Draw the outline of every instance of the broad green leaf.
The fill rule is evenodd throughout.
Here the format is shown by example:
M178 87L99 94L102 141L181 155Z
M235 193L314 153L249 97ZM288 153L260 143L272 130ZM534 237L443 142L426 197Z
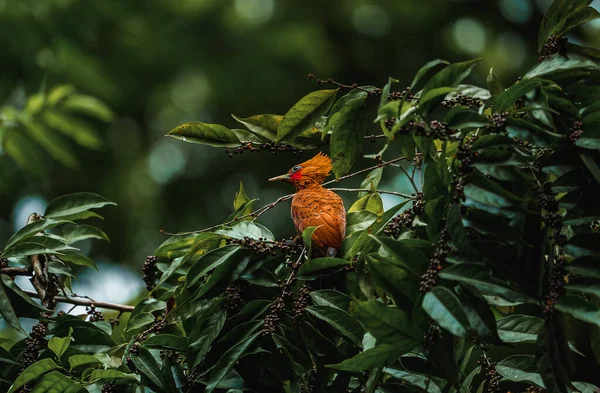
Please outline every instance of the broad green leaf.
M255 240L259 240L260 238L264 238L268 240L274 240L274 236L269 229L260 224L256 223L252 221L239 221L230 227L226 227L222 229L217 230L215 233L228 236L234 238L238 239L242 239L248 237Z
M90 124L79 119L63 113L46 110L43 115L43 118L47 125L72 139L78 144L84 147L92 149L98 149L102 146L103 141L96 131L92 128Z
M361 211L364 210L370 211L380 216L384 212L383 206L383 202L380 195L376 192L367 195L360 198L348 209L348 213Z
M376 338L378 342L390 344L395 344L397 341L402 343L407 352L415 346L419 345L422 335L411 323L410 316L402 310L395 306L387 306L380 302L375 300L369 300L367 301L353 301L351 307L353 316L356 317L366 330ZM413 342L411 348L409 341L405 338L410 338Z
M523 77L523 80L542 77L546 79L559 79L560 77L569 78L569 77L585 75L592 71L597 72L600 68L600 61L574 53L569 53L567 57L560 55L551 56L535 66Z
M57 371L52 371L42 377L40 381L36 383L30 393L76 393L80 391L87 391L84 386L68 377Z
M495 73L493 68L491 68L488 74L487 79L487 85L488 89L492 96L497 96L504 92L504 87L501 81Z
M337 308L345 312L349 312L351 300L349 296L343 293L336 290L331 290L326 289L322 290L310 291L310 296L312 300L315 305L323 306L327 306Z
M312 244L314 232L318 229L318 226L309 226L311 227L306 227L302 232L302 237L303 241L307 248L306 253L309 257L313 254L312 252L313 248Z
M61 196L51 201L48 205L44 214L44 217L49 218L68 220L74 215L82 213L91 209L100 208L109 205L116 205L116 204L99 195L85 192L80 192Z
M508 380L513 381L520 382L524 381L533 383L543 388L544 386L541 375L536 372L535 361L534 356L528 355L513 355L502 360L496 364L496 369L498 373Z
M6 322L20 333L27 334L23 329L20 323L17 315L10 301L10 299L6 291L4 282L0 282L0 313Z
M600 256L600 250L598 246L600 239L600 235L593 233L584 233L582 234L578 234L569 240L565 246L564 249L565 254L572 255L570 256L577 257L593 256L595 257Z
M61 357L65 352L68 348L72 340L72 338L69 333L69 336L60 338L58 337L52 337L48 342L48 347L56 356L59 361Z
M352 341L355 345L360 346L364 332L360 324L346 312L334 307L313 305L306 308L306 311L312 315L328 323L335 328L338 332Z
M152 355L147 349L140 347L137 354L130 353L130 356L136 368L153 383L164 391L172 391L163 377L160 370L160 366Z
M54 370L61 368L52 359L46 358L38 361L29 366L23 371L19 374L10 388L7 393L12 393L16 391L20 388L27 383L36 379L48 372Z
M587 5L592 1L588 0L555 0L547 10L541 23L538 36L538 48L541 49L551 35L560 36L565 33L571 28L575 27L581 23L576 23L576 20L581 20L581 18L573 17L573 16L578 14L582 9L588 8Z
M463 310L460 302L454 293L447 288L443 287L434 287L424 296L422 305L427 314L441 326L456 336L465 337L468 331L469 324Z
M174 236L169 238L158 247L154 254L156 256L160 259L166 259L171 260L185 255L190 247L195 243L197 238L201 234L190 234L188 235L178 236Z
M317 272L317 275L325 275L330 274L338 270L337 268L344 266L350 265L352 262L344 259L327 257L322 257L320 258L312 259L305 262L301 265L299 270L297 274L300 279L303 276L308 276L313 277Z
M418 112L423 115L427 114L438 104L442 101L444 97L450 93L456 90L452 87L438 87L426 91L424 90L419 99L418 104L419 105Z
M253 212L252 201L247 195L243 186L242 182L240 180L240 187L238 192L236 193L233 205L234 211L234 216L227 220L229 221L236 218L242 216L247 215ZM246 219L251 219L251 217L247 217Z
M495 100L493 106L494 112L499 113L508 111L518 99L524 96L528 93L540 87L544 84L544 81L537 79L527 79L516 83L500 94Z
M336 94L338 90L322 90L311 92L295 104L284 116L277 129L277 142L282 141L292 142L304 131L314 126L317 121L332 107Z
M367 266L376 284L380 286L386 293L392 296L398 306L403 309L410 309L418 294L418 283L416 280L417 275L411 275L409 269L400 262L378 257L378 254L370 254L367 259Z
M459 286L456 290L464 307L463 309L469 323L471 332L476 336L479 342L490 344L500 344L501 341L498 334L496 323L496 318L490 306L483 296L476 290Z
M564 295L560 297L558 302L555 306L556 309L562 312L569 314L575 318L594 325L600 326L600 307L578 296L572 295Z
M472 69L481 59L477 59L464 62L451 64L444 68L429 79L423 88L423 92L421 94L421 98L430 91L442 87L456 87L469 75Z
M600 258L596 257L584 257L578 258L572 262L565 265L566 270L578 276L590 278L600 279Z
M46 127L43 123L39 122L31 116L25 113L21 113L18 119L29 136L34 141L43 148L57 161L66 167L73 169L77 166L78 161L70 146L65 142L63 138L56 134L56 132ZM55 217L45 216L49 218L57 218Z
M195 297L196 300L212 291L216 296L215 292L216 286L219 285L223 290L236 280L242 276L252 257L251 253L245 250L242 250L231 257L216 265L213 271L205 282L201 286Z
M143 346L149 348L156 348L164 350L168 350L180 352L185 352L188 346L188 339L184 337L178 336L171 334L159 334L150 337L143 342Z
M379 255L390 258L392 262L396 263L414 273L415 275L420 276L425 273L429 265L429 261L422 251L406 240L396 240L386 237L373 237L374 240L382 246L382 250Z
M381 180L381 177L383 172L383 168L376 168L367 174L366 178L362 182L360 188L363 189L367 189L373 192L376 190ZM365 191L358 194L361 198L367 195Z
M440 389L432 379L428 376L406 371L392 368L384 368L383 371L393 377L411 385L419 388L426 392L433 393L441 393Z
M6 252L0 255L4 258L18 257L22 257L34 255L47 254L60 254L59 250L54 250L42 244L32 242L37 239L33 239L28 242L21 243L13 246Z
M213 369L207 382L206 393L210 393L216 388L226 375L234 366L238 360L248 349L254 341L260 334L260 332L254 334L246 339L233 346L219 358Z
M341 98L334 106L325 128L323 134L331 132L330 147L330 154L332 161L333 171L337 178L347 173L352 167L356 159L362 151L364 143L364 137L368 122L365 101L367 96L367 92L360 90L353 90L345 96Z
M414 92L418 91L428 82L430 78L438 73L443 69L449 65L449 61L438 59L430 61L420 68L416 74L409 88Z
M235 133L226 127L216 124L209 124L197 121L195 121L178 126L167 133L168 136L187 142L202 144L215 147L236 147L240 146L240 142Z
M68 359L70 370L72 370L77 367L84 365L96 364L100 364L103 362L97 357L92 355L82 354L76 354L69 357Z
M195 286L201 278L205 277L210 271L225 263L230 259L241 257L241 248L236 245L229 245L209 252L199 259L191 266L186 278L186 286L189 287Z
M139 383L141 378L136 374L130 373L126 373L119 371L115 369L98 369L92 371L90 379L92 383L93 382L103 380L108 382L120 380L126 380Z
M98 270L96 265L94 261L90 258L81 254L73 252L66 252L59 257L62 261L71 263L76 265L89 267Z
M34 236L38 233L57 226L69 222L63 220L44 219L30 223L18 231L10 238L6 244L4 249L5 251L15 244L21 242Z
M83 240L92 238L95 239L106 240L104 241L111 242L105 232L98 228L94 226L85 224L79 224L77 225L73 225L60 230L60 234L63 238L67 239L69 245L70 244Z
M190 334L189 341L189 346L187 355L188 361L188 365L193 368L200 364L211 347L213 342L220 333L225 323L227 315L226 310L222 310L210 315L203 314L198 318L194 327Z
M43 159L43 152L38 146L33 143L22 133L20 129L11 127L0 127L0 133L3 138L0 141L0 145L5 153L14 160L18 167L35 177L40 178L47 173L47 166Z
M263 137L267 141L271 141L277 139L277 130L283 117L282 115L264 114L262 115L256 115L246 118L242 118L232 115L234 119L243 124L252 132L260 137Z
M151 313L147 312L142 312L135 315L130 318L125 329L125 332L134 330L139 329L155 322L155 317Z
M380 344L368 350L361 352L353 357L345 360L340 363L326 366L341 371L358 372L383 366L392 361L394 361L405 352L402 348L397 348L398 342L396 345Z
M110 108L103 103L103 102L92 96L80 94L73 94L61 101L59 108L64 111L85 114L105 122L109 122L113 119L113 114Z
M498 320L497 322L498 332L501 340L508 343L529 342L535 342L543 325L543 320L534 316L526 315L512 314Z

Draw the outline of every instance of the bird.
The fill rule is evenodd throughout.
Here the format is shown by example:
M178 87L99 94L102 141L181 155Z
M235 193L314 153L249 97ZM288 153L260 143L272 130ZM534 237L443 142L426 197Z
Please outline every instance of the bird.
M320 152L312 158L300 164L293 166L286 174L270 178L269 181L284 181L292 184L296 189L296 193L292 199L291 206L291 215L297 233L301 234L305 228L313 226L318 227L312 235L313 257L335 257L340 250L346 229L346 213L342 199L334 192L323 187L322 184L332 170L332 161L328 156Z

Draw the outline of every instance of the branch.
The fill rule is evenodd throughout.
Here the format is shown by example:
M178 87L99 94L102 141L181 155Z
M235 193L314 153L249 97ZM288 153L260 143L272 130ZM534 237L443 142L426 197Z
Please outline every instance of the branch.
M2 274L12 276L32 276L33 274L30 270L21 268L3 268L1 269L0 270L0 274Z
M416 196L413 196L405 194L398 192L382 190L359 189L341 188L329 188L329 190L336 191L358 192L376 192L380 194L385 194L394 195L402 197L406 199L416 199Z
M258 209L252 213L246 214L229 221L196 231L174 233L170 233L163 230L159 231L162 233L171 236L182 236L207 232L236 222L245 218L251 217L255 220L267 211L271 209L280 203L288 200L294 197L295 194L289 194L279 198L276 200ZM338 179L323 183L323 186L331 184L372 170L378 168L387 166L402 160L406 160L406 157L399 157L389 161L380 163L374 166L366 168L350 174L343 176ZM395 195L411 198L410 196L404 196L404 194L396 193ZM381 192L384 193L393 193L391 192ZM371 190L363 190L367 192Z
M91 307L93 306L99 308L115 310L122 312L131 312L134 310L134 306L124 305L114 303L104 302L99 302L86 298L75 298L60 296L55 296L54 299L57 302L65 303L74 305ZM30 296L34 298L40 298L37 292L25 290L23 292Z

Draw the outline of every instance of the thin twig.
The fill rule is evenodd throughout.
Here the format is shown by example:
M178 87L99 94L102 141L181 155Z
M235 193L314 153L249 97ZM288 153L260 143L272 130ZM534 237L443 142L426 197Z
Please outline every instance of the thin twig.
M22 268L3 268L1 269L0 270L0 274L3 274L11 276L32 276L33 274L30 270Z
M416 197L398 192L382 190L361 189L339 188L329 188L329 190L336 191L358 192L376 192L380 194L385 194L394 195L402 197L406 199L416 199Z
M382 167L384 167L402 160L406 160L407 158L403 156L404 157L400 157L390 160L391 161L382 162L378 164L358 171L341 177L338 179L333 180L323 183L323 187L324 186L341 181L354 176Z
M123 312L132 312L135 308L132 306L119 304L106 302L102 302L92 301L88 299L84 298L75 298L60 296L55 296L54 299L57 302L89 307L93 306L99 308L115 310ZM40 298L37 292L26 290L24 290L25 293L30 296L36 298Z
M364 136L364 139L367 140L378 139L382 138L386 138L388 137L384 134L381 134L377 135L372 135Z
M416 193L417 191L418 194L419 190L415 183L413 177L412 179L408 172L404 167L400 166L399 166L401 170L405 173L406 176L409 180L415 191Z
M295 279L298 269L292 269L290 275L286 281L285 285L287 286L288 285ZM307 246L303 247L298 258L296 262L300 262L303 256L306 251L306 247Z

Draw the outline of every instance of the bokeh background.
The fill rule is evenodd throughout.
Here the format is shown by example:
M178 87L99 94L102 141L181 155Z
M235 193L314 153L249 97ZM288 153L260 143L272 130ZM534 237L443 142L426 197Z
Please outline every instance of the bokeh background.
M246 154L229 159L221 149L188 144L164 136L169 130L182 123L195 120L235 127L231 113L244 117L262 113L284 114L299 98L318 87L305 77L309 73L347 83L383 86L390 75L400 80L399 87L407 86L420 66L436 57L455 62L483 56L470 81L483 84L491 66L506 85L513 82L536 62L537 29L550 0L176 0L0 0L0 105L24 106L27 96L41 89L69 82L83 92L103 99L117 115L110 125L98 123L104 142L100 150L77 149L81 165L72 171L44 156L48 174L41 180L23 173L0 151L0 246L21 226L32 211L43 212L48 201L60 195L78 191L96 192L119 204L104 210L105 221L97 223L111 237L111 243L89 242L82 245L98 263L99 271L83 271L75 288L94 298L127 303L142 295L141 264L165 238L158 230L183 231L203 228L223 221L231 212L233 199L241 180L251 198L260 197L259 205L291 191L288 185L267 183L267 178L284 172L298 160L290 154L267 155ZM264 222L281 237L293 234L287 206L282 205L264 215ZM600 45L600 23L588 23L569 37L571 41ZM404 179L393 177L384 179L383 188L400 189L406 186ZM356 196L344 195L348 203ZM592 4L600 9L600 0Z

